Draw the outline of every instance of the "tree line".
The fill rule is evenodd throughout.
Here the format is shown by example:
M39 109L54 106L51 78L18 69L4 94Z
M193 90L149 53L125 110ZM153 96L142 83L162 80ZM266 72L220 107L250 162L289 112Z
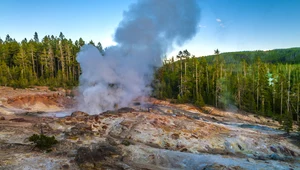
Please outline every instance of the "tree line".
M299 123L300 115L299 111L300 103L299 97L300 95L300 63L282 63L274 58L272 62L263 62L259 55L252 56L251 60L239 59L233 62L228 62L228 54L219 54L219 50L215 50L215 54L212 58L202 57L197 58L193 56L186 50L179 52L176 57L177 62L173 56L170 60L165 60L163 66L156 71L156 80L154 94L157 97L163 99L170 99L174 102L185 103L192 103L201 107L207 104L223 109L237 109L265 116L271 117L278 120L283 124L283 128L287 131L291 130L292 126L293 120ZM242 55L247 56L247 51ZM207 60L211 60L209 63Z
M240 62L245 61L248 63L254 63L258 55L263 63L273 63L273 64L277 63L286 64L284 63L295 64L300 63L300 48L298 47L294 47L296 48L280 49L269 50L261 51L263 50L250 51L246 51L230 52L222 53L223 59L224 57L224 62L227 64L239 63ZM206 56L206 59L209 64L212 64L215 57L215 55L209 55L211 56Z
M40 40L37 32L35 32L32 39L28 40L26 38L19 42L7 35L3 41L0 37L0 85L5 86L10 86L20 88L37 85L46 85L52 87L70 87L78 85L78 80L80 73L80 66L76 60L76 56L80 49L86 42L81 38L74 42L70 39L66 38L63 33L60 33L58 37L53 35L47 35ZM102 46L100 42L96 45L93 41L88 42L94 45L102 52L103 52Z

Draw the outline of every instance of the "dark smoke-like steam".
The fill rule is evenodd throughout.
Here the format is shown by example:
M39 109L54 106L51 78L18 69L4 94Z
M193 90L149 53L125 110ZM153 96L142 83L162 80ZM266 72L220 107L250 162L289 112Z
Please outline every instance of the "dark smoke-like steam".
M161 59L163 55L170 50L174 44L181 45L191 38L196 34L200 16L200 10L197 4L196 0L142 0L130 6L129 10L124 12L123 19L119 24L114 36L117 45L109 47L105 51L105 56L102 56L98 49L91 45L86 45L82 47L77 57L77 59L81 66L82 74L80 77L79 98L79 110L87 112L91 114L95 114L118 107L124 107L129 105L134 98L149 95L151 90L149 86L152 79L153 72L153 68L161 65Z

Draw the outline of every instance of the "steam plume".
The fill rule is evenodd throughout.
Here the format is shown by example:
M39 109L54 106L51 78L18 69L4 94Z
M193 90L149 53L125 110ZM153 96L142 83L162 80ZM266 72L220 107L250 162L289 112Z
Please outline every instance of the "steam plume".
M114 38L117 45L107 48L103 57L98 49L91 45L87 45L83 46L78 54L77 59L81 66L82 72L80 78L79 95L79 107L78 109L92 114L96 114L108 110L114 109L115 106L121 107L128 106L132 100L138 97L148 95L151 90L149 86L152 79L153 72L153 68L161 65L161 58L170 50L174 44L181 45L191 38L196 34L200 16L200 10L197 4L196 0L142 0L131 5L128 11L123 12L123 18L115 32Z

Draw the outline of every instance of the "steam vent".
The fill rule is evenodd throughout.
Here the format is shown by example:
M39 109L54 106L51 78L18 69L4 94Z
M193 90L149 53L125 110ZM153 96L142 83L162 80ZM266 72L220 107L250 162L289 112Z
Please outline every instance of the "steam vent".
M71 1L66 0L61 2L55 1L17 1L1 1L0 19L1 23L0 36L0 170L209 170L300 170L300 48L295 47L293 37L298 37L295 42L299 42L300 25L296 23L300 16L300 1L279 2L261 1L229 1L185 0ZM11 38L9 34L17 30L16 36L25 35L31 29L36 29L32 39ZM264 50L287 46L294 47L286 49ZM58 36L43 35L58 31ZM60 30L66 30L70 38L66 37ZM299 31L290 35L293 30ZM285 23L293 20L293 24ZM2 34L7 34L4 40Z

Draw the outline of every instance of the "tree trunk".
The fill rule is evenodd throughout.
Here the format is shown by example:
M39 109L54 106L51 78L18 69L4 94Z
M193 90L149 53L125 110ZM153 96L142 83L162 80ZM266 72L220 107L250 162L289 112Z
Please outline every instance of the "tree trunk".
M256 104L255 101L255 76L253 72L252 77L252 87L253 101L255 102L251 102L252 104L250 105L255 105L255 106L252 106L253 111L255 112L256 110L256 105L254 104Z
M300 112L299 108L300 102L299 104L300 96L300 82L298 85L298 89L297 102L297 106L296 110L297 114L297 120L298 126L300 122L299 121L299 113L300 115L299 111Z
M275 88L273 86L273 94L272 92L273 96L272 95L273 99L273 113L275 113L275 104L276 100L274 99L276 99L275 92Z
M182 72L182 57L180 57L180 62L181 64L180 68L181 66L181 78L180 82L181 80L180 90L180 94L182 97L183 93L183 89L182 91L183 85L183 80L182 82L183 77Z
M288 82L287 97L287 111L289 114L290 110L290 73L291 75L290 64L288 67Z
M223 66L222 68L223 64L219 65L221 66L220 69L220 78L222 78L222 74Z
M195 73L196 75L195 79L196 85L196 99L198 99L198 94L199 96L198 91L198 76L197 72L198 74L197 69L197 63L194 65L196 65L196 69Z
M44 66L45 65L41 64L41 77L45 78L44 77Z
M246 63L244 61L244 77L246 77Z
M241 90L240 85L239 76L237 75L238 91L238 105L241 110Z
M208 65L206 65L206 74L207 88L207 97L209 94L209 85L208 72L208 67L207 69Z
M281 99L280 112L280 113L282 117L283 105L283 82L281 82Z
M215 89L215 107L218 107L218 71L216 67L216 73L215 86L216 86Z
M76 75L75 72L75 57L72 57L73 61L72 60L72 65L73 79L74 81L78 79L77 78L75 75ZM77 76L79 76L78 74Z
M263 116L265 112L265 100L264 102L265 99L263 94L262 97L261 101L262 99L261 103L262 101L261 105L261 109Z
M25 50L21 49L21 54L22 62L22 66L23 68L21 74L22 72L21 77L24 78L23 76L25 69L25 60L24 62L25 56L24 51Z
M37 75L35 69L34 55L33 48L32 50L33 46L31 49L31 55L32 65L32 69L35 77L37 78Z
M65 63L63 53L62 44L62 40L59 45L60 51L60 56L61 54L60 58L62 70L62 79L64 82L65 78Z
M70 60L71 54L69 45L68 43L66 47L67 47L66 51L67 49L67 57L66 55L67 59L67 64L68 62L67 69L67 80L70 80L71 73Z
M7 67L7 70L9 75L11 79L13 79L12 75L10 71L10 67Z
M187 82L186 69L186 60L185 63L185 73L184 77L185 75L184 80L184 91L186 94L187 88Z
M259 91L260 86L259 79L260 81L259 76L260 76L259 73L259 68L260 68L258 64L258 72L257 81L257 85L256 94L257 92L256 97L256 107L258 112L259 108L259 94L260 96Z
M50 69L50 77L53 78L54 76L54 60L53 51L51 46L49 43L48 48L49 48L48 55L50 59L49 61Z

